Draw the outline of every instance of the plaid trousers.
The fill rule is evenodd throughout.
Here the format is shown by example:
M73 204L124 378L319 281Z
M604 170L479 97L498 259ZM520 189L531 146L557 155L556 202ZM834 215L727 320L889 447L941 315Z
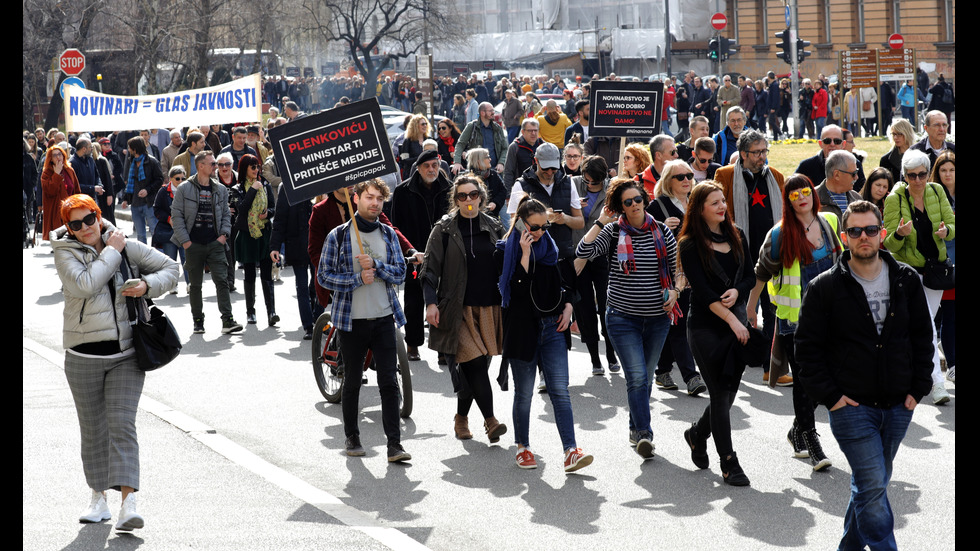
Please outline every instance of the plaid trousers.
M65 372L74 401L80 425L83 470L89 487L97 491L125 486L139 489L139 449L135 425L135 418L146 374L137 367L135 350L131 349L119 355L103 357L66 352Z

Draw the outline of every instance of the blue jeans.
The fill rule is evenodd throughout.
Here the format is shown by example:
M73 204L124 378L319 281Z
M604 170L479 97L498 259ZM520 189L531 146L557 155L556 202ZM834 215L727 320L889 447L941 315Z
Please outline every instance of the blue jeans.
M659 357L670 328L670 321L668 315L645 317L625 314L607 306L606 317L607 331L618 356L626 378L628 404L630 413L629 430L652 432L650 417L650 399L652 384Z
M507 128L507 138L508 144L514 141L520 133L520 125Z
M897 550L894 534L894 518L887 496L886 489L891 477L893 460L912 418L912 412L900 404L890 408L884 409L868 406L845 406L829 413L829 418L831 429L852 470L850 499L844 518L844 533L838 548L841 551L864 549L866 545L872 550Z
M534 379L540 365L554 412L557 426L564 450L577 447L574 432L574 424L568 388L568 362L566 344L564 334L557 331L557 316L540 319L537 347L534 359L527 362L514 358L510 358L510 365L514 379L514 400L512 413L515 432L515 439L518 446L529 447L529 423L531 400L534 393Z
M818 117L814 118L815 128L815 136L819 137L822 130L826 123L826 117Z
M143 243L147 243L147 223L150 228L150 234L152 237L152 229L156 227L157 221L152 208L151 204L146 204L139 206L131 205L131 213L136 232L137 239Z

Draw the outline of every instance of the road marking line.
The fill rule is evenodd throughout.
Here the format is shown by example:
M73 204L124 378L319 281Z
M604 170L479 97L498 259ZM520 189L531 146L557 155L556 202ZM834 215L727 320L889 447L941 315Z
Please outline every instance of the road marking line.
M193 418L160 402L143 395L140 400L139 408L174 426L234 463L243 467L348 526L361 532L391 549L415 551L431 551L428 547L394 528L386 526L362 512L343 503L339 498L312 485L260 457L220 434L216 430ZM24 336L23 347L37 354L56 366L63 366L64 358L62 354Z

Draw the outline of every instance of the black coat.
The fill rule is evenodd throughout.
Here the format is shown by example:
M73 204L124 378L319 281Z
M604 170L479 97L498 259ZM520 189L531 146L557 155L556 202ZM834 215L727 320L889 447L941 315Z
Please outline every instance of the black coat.
M302 201L295 205L290 205L285 194L285 186L280 186L278 197L276 213L273 223L270 245L270 250L280 250L283 243L286 245L285 256L288 265L299 267L305 267L309 265L310 260L308 255L309 221L312 214L313 204L309 201Z
M424 245L427 241L433 226L448 210L448 192L452 184L441 172L432 186L432 193L425 192L421 176L417 171L411 178L395 187L389 206L389 217L392 225L398 229L419 252L424 252Z
M830 408L845 395L863 405L890 407L903 403L908 394L918 402L931 391L933 362L932 321L920 279L914 268L896 261L887 251L878 251L889 270L890 296L883 328L879 335L863 288L852 274L848 262L851 257L850 251L846 251L834 266L811 281L803 297L795 339L795 355L800 368L800 376L808 396L813 400Z

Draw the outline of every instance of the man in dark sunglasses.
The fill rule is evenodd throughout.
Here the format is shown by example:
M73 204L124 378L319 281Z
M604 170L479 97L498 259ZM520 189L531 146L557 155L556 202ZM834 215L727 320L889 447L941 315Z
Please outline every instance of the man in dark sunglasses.
M898 262L880 246L885 234L879 209L871 203L863 200L850 204L842 217L842 240L848 248L832 268L811 281L803 297L795 339L795 354L800 367L800 378L811 400L828 408L831 430L852 471L850 500L845 515L841 549L858 549L874 543L881 548L897 549L894 533L894 520L886 492L895 456L911 421L914 408L932 388L931 374L933 367L932 320L919 276L910 266Z
M706 180L714 179L715 171L723 165L713 161L716 148L713 138L707 137L697 138L694 144L693 156L688 161L694 174L694 178L695 182L700 182Z
M840 127L836 125L827 125L823 127L818 143L820 150L817 154L801 161L795 172L806 175L816 185L824 179L824 165L828 156L834 151L844 149L844 138L843 133Z

